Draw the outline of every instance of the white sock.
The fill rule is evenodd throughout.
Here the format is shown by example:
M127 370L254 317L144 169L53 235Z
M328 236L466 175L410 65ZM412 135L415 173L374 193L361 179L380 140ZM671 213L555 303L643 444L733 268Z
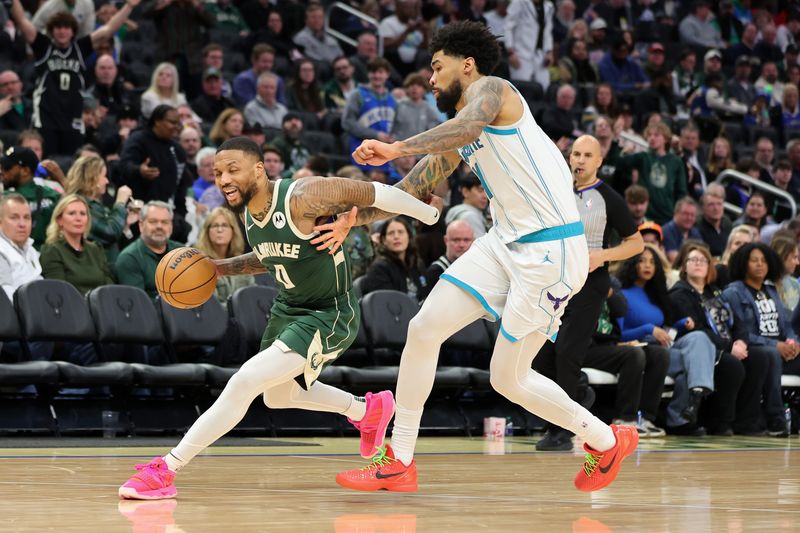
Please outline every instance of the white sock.
M577 403L575 415L571 424L565 428L580 436L589 446L595 450L602 452L608 451L616 445L616 439L610 427Z
M353 395L350 405L342 414L347 417L356 422L362 420L366 413L366 401L364 397L358 397Z
M402 408L398 405L396 409L394 425L391 436L391 443L395 458L401 461L405 466L409 466L413 460L415 446L418 435L423 410L409 410Z
M186 465L188 462L180 458L173 448L173 450L163 457L163 459L171 471L176 472Z

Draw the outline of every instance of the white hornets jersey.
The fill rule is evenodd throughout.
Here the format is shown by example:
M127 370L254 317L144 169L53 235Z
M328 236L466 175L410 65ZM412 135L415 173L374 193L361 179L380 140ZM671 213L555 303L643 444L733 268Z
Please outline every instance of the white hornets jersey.
M488 197L495 233L505 243L511 243L526 235L545 229L564 225L580 221L573 191L572 176L563 156L556 146L536 123L526 102L514 88L523 105L524 111L520 120L510 126L487 126L476 141L459 149L459 154L481 181Z

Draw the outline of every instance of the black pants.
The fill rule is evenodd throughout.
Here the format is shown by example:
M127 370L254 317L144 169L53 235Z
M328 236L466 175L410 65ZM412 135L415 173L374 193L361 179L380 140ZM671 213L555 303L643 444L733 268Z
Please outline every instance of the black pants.
M84 144L84 135L75 129L64 130L45 128L38 129L44 140L43 152L45 156L49 157L55 155L73 155L79 147Z
M701 423L711 431L732 426L737 416L738 397L740 393L747 374L745 366L739 360L729 353L724 353L715 367L714 372L714 392L703 401L700 417ZM758 398L755 402L760 402L761 387L755 387Z
M670 360L668 348L658 345L650 345L643 347L611 344L603 345L592 344L587 352L583 366L618 374L615 408L615 418L632 421L637 419L637 411L641 410L642 416L652 421L656 419Z
M602 268L590 273L581 291L571 298L564 312L556 341L552 344L547 341L533 361L532 368L538 372L554 380L573 400L577 399L578 382L581 369L601 312L603 304L607 297L610 284L608 271Z

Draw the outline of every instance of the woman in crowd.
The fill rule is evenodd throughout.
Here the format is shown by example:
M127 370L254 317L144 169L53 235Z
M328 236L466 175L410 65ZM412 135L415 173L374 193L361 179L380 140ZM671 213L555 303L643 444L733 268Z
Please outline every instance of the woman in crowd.
M782 120L782 125L784 129L796 129L800 128L800 105L798 91L798 87L788 82L784 87L783 93Z
M732 256L729 263L731 282L723 292L723 296L730 305L734 316L734 336L743 340L748 344L748 358L757 352L764 352L764 357L770 362L763 390L764 402L764 417L741 430L751 434L763 432L764 426L762 420L766 418L766 429L772 436L788 436L781 398L781 385L782 361L793 361L798 355L797 337L791 327L789 313L781 302L774 285L783 273L783 265L777 254L765 244L754 241L739 248Z
M782 303L791 314L800 300L800 283L795 276L795 272L800 262L798 255L798 246L795 240L780 237L773 240L770 247L777 253L783 264L784 268L784 273L777 284L778 293Z
M747 225L741 225L733 228L728 238L727 243L719 262L715 266L717 273L717 277L716 282L718 287L722 288L726 287L730 280L728 265L731 256L742 246L756 240L758 233L756 229Z
M416 299L418 294L426 285L423 268L418 259L416 248L412 238L412 227L404 217L394 217L385 222L381 227L379 234L379 244L377 257L363 277L362 286L362 295L378 290L396 290L407 294Z
M706 182L710 183L715 180L718 175L725 170L734 168L731 145L729 140L724 137L716 137L712 142L710 147L705 170L706 178Z
M593 124L596 118L601 115L605 115L609 117L616 117L619 112L617 108L616 97L611 85L605 82L598 85L596 89L592 104L584 109L581 119L583 129L588 131L592 129Z
M97 286L115 283L102 247L87 240L91 226L91 217L88 203L81 195L69 194L61 198L54 210L50 224L48 225L46 242L42 247L40 259L43 277L47 279L59 279L74 285L83 295Z
M599 74L596 67L588 60L588 47L585 41L581 40L571 40L568 45L569 51L567 55L560 60L558 64L561 83L569 83L577 86L585 84L596 84L600 82Z
M86 156L78 159L69 170L66 177L65 194L78 194L85 198L89 206L91 225L87 239L103 247L109 265L113 265L120 250L120 242L126 233L132 237L129 227L138 221L138 213L133 210L128 210L127 206L132 194L131 189L124 185L117 188L115 201L112 207L107 207L102 200L108 186L107 167L103 159L97 156Z
M696 331L702 331L715 345L718 360L714 372L715 391L704 401L701 417L710 434L732 436L735 427L740 433L760 411L761 395L769 363L761 353L748 354L748 347L745 341L734 336L732 313L729 306L721 297L721 291L715 283L716 275L713 258L705 245L697 241L688 241L681 248L675 264L680 267L680 281L669 291L673 312L678 315L690 317L694 323Z
M760 231L764 226L775 223L771 216L769 216L770 207L767 199L764 193L756 190L751 193L749 198L746 203L743 215L733 222L735 227L741 224L749 225Z
M323 102L320 88L317 80L315 63L310 60L302 60L297 65L293 76L287 87L287 106L290 110L314 113L321 118L326 112Z
M645 245L645 251L625 261L618 275L622 286L622 291L628 302L628 312L619 320L622 341L640 340L649 343L657 343L670 349L670 361L668 375L675 380L674 394L667 408L667 431L674 434L695 435L705 435L705 429L696 425L699 409L703 398L714 390L714 366L716 358L716 351L712 342L703 331L694 331L696 325L690 317L682 317L672 328L671 305L667 292L666 279L662 265L654 248L650 245Z
M142 94L140 107L142 115L145 119L149 119L151 113L158 105L165 104L176 108L187 103L186 97L179 89L179 79L176 67L170 63L165 62L159 64L153 72L149 88Z
M212 142L218 146L230 138L241 136L244 125L244 116L237 108L227 108L217 118L210 132L209 137Z

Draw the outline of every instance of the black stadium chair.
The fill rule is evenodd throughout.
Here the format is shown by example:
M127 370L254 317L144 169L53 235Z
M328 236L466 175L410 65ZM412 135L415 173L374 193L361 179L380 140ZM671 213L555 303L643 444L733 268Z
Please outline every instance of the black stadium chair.
M59 378L58 365L48 361L21 361L16 363L0 364L0 385L23 385L34 384L57 385ZM16 312L11 302L4 291L0 290L0 342L23 342L22 331Z
M268 322L273 302L278 293L276 288L257 285L237 289L228 299L228 312L235 321L239 332L240 341L244 344L247 357L254 355L259 351L260 343Z
M399 360L399 354L406 342L408 325L419 309L418 303L405 293L391 290L378 290L368 294L361 299L362 320L375 355L375 361L379 364L397 364Z

